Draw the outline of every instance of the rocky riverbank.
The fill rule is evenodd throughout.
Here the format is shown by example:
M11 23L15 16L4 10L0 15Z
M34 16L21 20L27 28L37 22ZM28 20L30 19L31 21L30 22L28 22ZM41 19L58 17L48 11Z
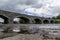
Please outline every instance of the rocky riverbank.
M43 39L48 40L60 40L60 38L56 38L55 36L51 35L47 36L49 35L45 35L35 34L18 34L14 36L1 39L0 40L45 40Z

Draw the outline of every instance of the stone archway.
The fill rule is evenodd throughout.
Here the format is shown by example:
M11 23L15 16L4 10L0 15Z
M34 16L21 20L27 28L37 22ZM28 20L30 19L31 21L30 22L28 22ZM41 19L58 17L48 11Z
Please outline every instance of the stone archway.
M45 24L48 24L49 22L49 20L45 20L47 19L43 20L44 25Z
M13 21L13 23L18 24L16 23L20 23L20 20L22 19L18 18L14 18Z
M6 24L9 23L8 20L8 18L2 15L0 15L0 20L1 18L0 23Z
M30 20L28 18L24 17L19 17L15 18L17 20L13 22L16 23L26 24L30 23Z
M34 23L37 24L41 24L43 22L39 19L34 19Z
M54 23L54 20L51 20L50 23Z

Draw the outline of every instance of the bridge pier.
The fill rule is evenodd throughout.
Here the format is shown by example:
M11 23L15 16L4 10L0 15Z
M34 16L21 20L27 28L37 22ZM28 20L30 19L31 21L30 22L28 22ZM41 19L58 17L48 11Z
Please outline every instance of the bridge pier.
M9 20L9 24L15 24L13 22L13 18L10 18Z
M33 18L31 18L30 20L29 18L30 24L31 24L35 23L34 22Z

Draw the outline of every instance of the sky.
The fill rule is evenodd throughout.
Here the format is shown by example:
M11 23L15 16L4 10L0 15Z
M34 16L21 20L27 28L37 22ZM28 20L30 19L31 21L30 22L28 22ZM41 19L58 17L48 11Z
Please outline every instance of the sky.
M3 10L7 10L8 11L20 13L29 15L42 17L51 17L56 16L60 14L60 0L0 0L0 9Z

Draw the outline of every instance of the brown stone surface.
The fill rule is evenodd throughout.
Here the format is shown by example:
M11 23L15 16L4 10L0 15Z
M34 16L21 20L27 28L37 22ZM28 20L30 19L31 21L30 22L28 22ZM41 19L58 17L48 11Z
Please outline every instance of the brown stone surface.
M18 35L17 35L13 37L3 38L5 39L0 39L1 40L42 40L40 36L41 35L33 34L35 35L31 34L20 34Z
M44 40L42 36L38 34L19 34L17 35L12 37L8 37L3 39L0 39L1 40ZM45 39L46 40L57 40L55 39L47 39L49 38Z

